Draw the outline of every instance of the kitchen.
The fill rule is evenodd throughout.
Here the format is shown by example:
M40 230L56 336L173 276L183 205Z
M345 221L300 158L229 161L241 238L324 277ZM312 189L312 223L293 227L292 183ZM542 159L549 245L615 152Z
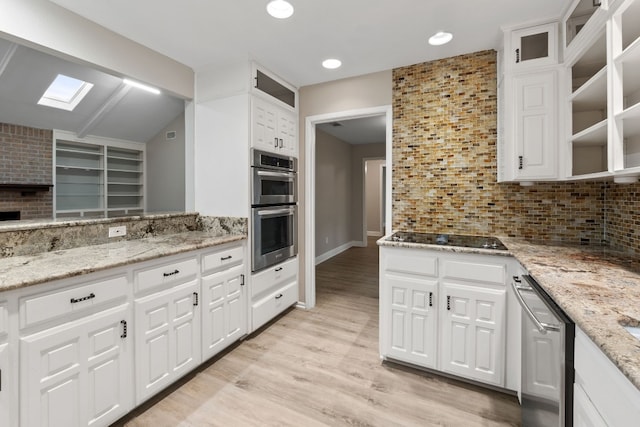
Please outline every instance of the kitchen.
M495 161L496 129L496 107L490 108L484 113L468 117L464 111L458 113L458 123L464 124L455 130L460 138L451 138L451 129L443 125L442 133L426 137L438 148L434 151L424 147L424 151L402 160L402 164L415 161L413 177L430 178L412 181L394 172L394 192L397 187L400 200L393 202L393 228L419 232L446 232L452 234L511 235L527 238L541 238L554 241L598 243L605 235L610 245L631 250L637 247L633 231L629 226L636 219L637 183L626 186L596 182L554 183L539 183L531 187L522 187L517 184L496 184L495 177L498 166ZM478 87L472 79L476 77L482 81L480 94L470 93L471 99L486 95L488 104L495 103L496 59L495 52L483 51L443 60L432 67L421 65L411 66L299 88L300 103L299 160L304 165L306 144L304 118L340 111L362 110L383 105L393 105L394 147L393 159L399 158L411 144L411 135L404 134L418 128L411 122L405 128L401 119L412 120L401 109L410 109L412 97L403 95L408 76L432 72L444 80L438 82L449 83L457 77L449 77L440 70L463 69L465 64L474 64L470 71L460 71L469 86ZM307 268L303 261L308 236L302 233L298 242L301 273ZM225 216L248 217L248 206L243 206L240 212L224 212ZM305 203L299 206L300 229L305 230ZM302 166L299 172L299 188L305 188L306 177ZM425 96L438 96L425 82ZM188 197L195 198L195 205L201 202L196 184L195 193ZM247 179L248 173L239 171L239 183ZM464 179L459 170L467 172L474 179ZM24 29L15 29L13 34L24 34ZM446 107L453 109L457 106L452 100ZM465 131L474 132L471 137L462 136ZM472 127L464 127L465 122L473 123ZM470 92L456 89L455 93ZM458 145L448 144L451 139ZM306 297L301 291L300 300ZM214 216L218 212L206 212Z

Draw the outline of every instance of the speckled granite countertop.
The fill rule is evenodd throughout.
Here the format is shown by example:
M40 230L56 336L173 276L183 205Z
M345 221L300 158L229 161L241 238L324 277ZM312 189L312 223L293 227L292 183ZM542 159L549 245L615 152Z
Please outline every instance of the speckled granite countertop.
M640 390L640 342L624 329L621 323L632 326L638 326L640 319L640 259L603 247L598 247L543 244L501 237L501 239L515 257L558 304L627 377Z
M32 255L18 256L0 259L0 292L38 284L49 281L71 277L166 256L219 245L235 241L246 239L246 234L228 234L222 235L214 232L193 231L132 240L122 240L115 242L97 245L93 245Z
M620 325L640 326L640 259L605 247L599 247L531 242L518 239L498 236L509 251L504 251L388 241L385 236L377 242L381 246L414 248L455 252L514 256L556 302L628 378L640 390L640 342Z
M499 250L488 248L479 248L450 245L429 244L403 241L396 241L388 240L388 236L384 236L377 241L378 246L407 248L424 249L448 252L465 253L476 254L508 256L513 256L508 250Z

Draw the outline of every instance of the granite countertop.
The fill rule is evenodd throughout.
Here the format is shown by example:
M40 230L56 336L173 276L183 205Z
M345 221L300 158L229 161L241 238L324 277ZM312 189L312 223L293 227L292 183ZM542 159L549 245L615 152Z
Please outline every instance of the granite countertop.
M545 242L534 242L499 236L500 241L507 247L507 251L416 243L389 241L386 236L377 241L379 246L414 248L454 252L514 256L554 300L609 358L636 387L640 390L640 341L627 332L622 325L640 326L640 260L627 254L601 246L568 245Z
M501 237L502 242L522 265L569 316L592 340L628 378L640 390L640 341L624 329L622 325L636 326L640 325L640 259L605 247L598 247L530 242L512 238Z
M400 241L390 240L390 236L384 236L377 241L378 246L407 248L420 249L426 249L447 252L478 254L485 254L505 256L512 256L512 254L507 250L477 247L468 247L455 245L453 240L448 244L424 243L419 239L416 241Z
M181 233L150 237L134 240L120 240L104 244L94 245L37 254L4 258L0 259L0 292L43 283L49 281L77 276L116 267L149 260L164 256L173 255L198 249L210 247L245 239L247 234L221 234L213 232L192 231Z

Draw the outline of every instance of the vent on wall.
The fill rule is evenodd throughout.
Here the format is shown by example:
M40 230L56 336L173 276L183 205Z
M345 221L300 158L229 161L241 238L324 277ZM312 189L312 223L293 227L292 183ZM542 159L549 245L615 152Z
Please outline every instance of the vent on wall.
M176 131L170 131L166 132L166 140L172 140L176 139Z

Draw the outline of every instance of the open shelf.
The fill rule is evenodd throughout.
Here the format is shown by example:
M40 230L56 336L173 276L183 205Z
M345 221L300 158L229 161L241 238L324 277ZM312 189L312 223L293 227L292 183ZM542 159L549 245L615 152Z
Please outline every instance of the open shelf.
M584 85L584 83L592 79L597 74L603 70L606 66L607 55L606 54L606 33L603 31L594 43L594 44L587 49L583 53L571 68L572 86L572 90L575 91Z
M585 111L597 109L606 109L607 103L607 70L606 66L602 68L587 81L577 90L571 95L570 99L574 105L574 110L581 111Z
M636 1L630 4L626 9L622 11L621 16L620 24L622 36L621 38L622 42L622 50L626 49L640 38L640 3Z
M607 145L607 127L608 121L605 119L588 128L581 131L574 135L571 140L574 146L603 146Z

